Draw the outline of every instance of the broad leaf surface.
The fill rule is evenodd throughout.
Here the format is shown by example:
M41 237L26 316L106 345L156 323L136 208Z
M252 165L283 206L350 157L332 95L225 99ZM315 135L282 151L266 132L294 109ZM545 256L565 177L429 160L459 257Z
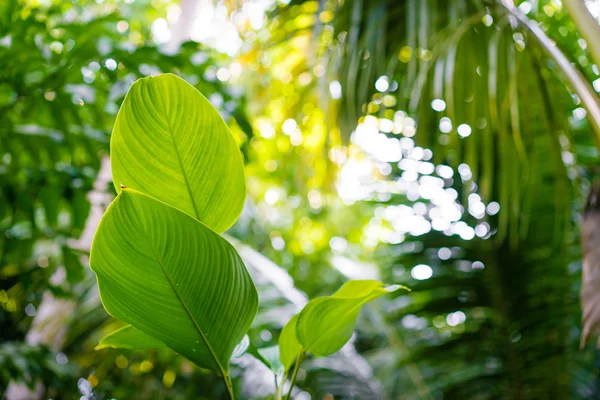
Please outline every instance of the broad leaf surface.
M161 348L166 347L165 344L151 336L137 329L130 325L127 325L110 333L101 339L96 349L115 348L143 350Z
M113 202L102 219L92 246L90 266L97 275L101 298L105 308L111 315L130 324L201 366L227 375L229 361L234 349L246 333L257 311L257 293L253 283L237 252L226 240L187 214L132 189L124 189Z
M144 350L165 348L166 345L149 335L130 325L127 325L108 334L101 339L98 345L95 349L100 350L106 348L112 348L136 350ZM248 335L245 335L240 342L236 345L230 358L238 358L247 352L250 352L250 348L251 344Z
M337 292L332 295L311 300L300 313L296 325L296 336L299 343L305 351L309 352L316 356L326 356L339 351L352 335L361 307L368 302L402 288L401 286L385 288L382 283L372 280L356 280L346 282Z
M123 186L143 192L191 215L219 233L229 228L239 217L245 199L246 187L241 153L232 134L215 108L200 92L182 79L172 74L166 74L140 79L133 84L122 105L117 117L111 139L111 165L114 184L117 191Z

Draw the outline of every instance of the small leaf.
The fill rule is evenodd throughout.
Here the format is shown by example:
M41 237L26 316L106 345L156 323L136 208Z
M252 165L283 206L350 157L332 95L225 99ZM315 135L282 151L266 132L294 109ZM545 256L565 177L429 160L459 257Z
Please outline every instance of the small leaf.
M97 276L101 299L107 312L158 340L202 367L227 375L229 370L229 361L234 349L246 333L257 311L258 296L252 280L235 249L224 239L213 231L187 214L132 189L123 189L108 209L101 222L92 246L90 266Z
M80 190L76 190L71 200L72 214L72 221L74 229L77 230L77 237L80 233L84 228L89 215L90 214L91 206L90 202L87 197L87 191L79 189Z
M246 334L234 349L231 358L238 358L245 354L248 349L250 345L250 340L248 336Z
M280 361L280 353L278 345L274 345L267 347L258 349L258 353L262 358L262 359L267 361L267 366L276 374L283 374L283 367Z
M146 350L166 347L166 345L160 341L130 325L127 325L104 336L96 347L96 350L107 348L118 348L125 349Z
M111 163L114 186L119 193L122 186L140 191L166 203L196 218L218 233L225 231L237 220L243 207L246 191L243 163L240 151L232 134L217 111L201 93L182 79L170 73L138 80L131 87L119 111L111 139Z
M67 246L63 246L62 251L63 259L63 263L65 267L67 281L71 284L75 284L82 281L85 277L85 271L83 266L80 260L78 255L72 249Z
M280 361L280 357L279 346L275 345L263 348L258 348L251 343L248 349L248 353L252 355L270 369L273 373L278 374L283 374L283 367Z
M296 331L296 338L305 351L309 352L316 356L326 356L339 351L352 335L357 318L361 308L366 303L384 295L391 293L403 287L397 285L392 287L385 288L382 283L372 280L356 280L347 282L333 295L312 300L307 304L298 316Z
M43 205L47 222L51 227L55 227L57 225L62 195L60 186L56 184L50 184L41 189L39 197Z
M280 359L285 371L289 370L294 363L298 355L302 351L302 347L299 342L296 335L297 326L297 322L300 314L293 316L285 326L282 331L279 338Z

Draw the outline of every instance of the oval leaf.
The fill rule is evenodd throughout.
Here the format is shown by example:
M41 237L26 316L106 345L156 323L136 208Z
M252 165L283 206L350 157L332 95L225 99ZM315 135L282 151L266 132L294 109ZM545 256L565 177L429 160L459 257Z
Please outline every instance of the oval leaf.
M298 316L296 327L296 336L299 343L305 351L309 352L316 356L326 356L339 351L352 335L357 318L362 306L368 302L404 287L397 286L385 288L382 283L372 280L355 280L346 282L336 293L331 296L323 297L312 300L307 304Z
M116 348L127 349L144 350L162 348L166 347L165 344L151 336L137 329L130 325L127 325L110 333L101 339L96 349L97 350L108 348Z
M228 242L210 229L187 214L132 189L123 189L104 215L95 237L91 251L90 266L97 276L101 299L107 312L151 336L201 366L222 374L228 374L230 358L234 349L246 333L257 311L257 293L253 283L238 254Z
M111 139L111 165L115 187L118 193L123 186L138 190L191 215L219 233L229 228L238 218L243 207L246 190L242 157L239 149L232 134L215 108L200 92L182 79L171 73L137 80L131 87L118 113Z

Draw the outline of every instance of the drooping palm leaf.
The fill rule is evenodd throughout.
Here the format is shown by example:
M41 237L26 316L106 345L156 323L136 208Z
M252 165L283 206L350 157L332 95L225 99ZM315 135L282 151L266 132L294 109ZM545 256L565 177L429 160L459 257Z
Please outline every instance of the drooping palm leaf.
M586 78L593 76L590 69L571 65L559 47L573 59L577 32L556 29L566 23L564 13L552 2L536 2L529 16L544 22L541 27L508 2L492 1L394 1L324 3L335 17L323 27L334 32L315 44L327 71L322 87L339 80L342 88L342 98L329 101L338 114L342 133L348 139L365 114L393 121L395 111L405 111L418 122L415 144L432 150L435 164L468 165L471 176L464 181L455 174L454 185L464 201L474 191L487 202L500 202L500 214L485 217L492 230L491 240L460 241L435 233L412 239L420 250L407 252L402 245L390 246L383 254L384 274L397 273L399 263L405 272L418 262L434 266L434 277L421 283L409 280L405 283L415 289L409 297L388 304L399 312L387 321L390 350L374 351L370 360L385 383L387 393L425 398L438 390L451 397L485 393L483 398L505 397L516 398L562 397L585 392L591 378L578 373L564 374L566 362L577 372L582 362L571 354L573 342L566 325L574 315L573 279L566 265L576 258L577 247L568 233L573 230L572 200L580 194L573 187L573 153L579 154L574 146L573 127L584 126L583 109L570 113L582 103L593 127L598 122L596 96ZM313 13L307 6L313 2L297 1L277 11L280 18ZM415 363L429 393L417 392L406 362ZM453 251L450 261L440 259L437 249L465 248L462 254ZM466 322L450 326L445 320L458 311L465 314ZM393 165L389 181L400 179L401 169ZM394 335L402 337L408 348L392 345ZM452 129L440 129L441 117L448 117ZM392 205L407 201L398 196L382 204ZM471 268L474 261L483 261L484 271ZM394 139L401 131L379 131ZM306 35L305 31L287 32L287 37ZM367 350L370 336L377 332L369 330L364 339ZM470 129L457 134L459 125L466 124ZM587 128L586 146L593 133ZM558 49L549 37L559 42Z

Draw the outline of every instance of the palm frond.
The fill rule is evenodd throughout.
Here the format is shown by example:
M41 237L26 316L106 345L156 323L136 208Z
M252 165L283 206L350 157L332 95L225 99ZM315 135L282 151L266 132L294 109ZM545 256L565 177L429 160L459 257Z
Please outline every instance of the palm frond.
M341 99L330 98L330 107L339 118L342 137L351 142L357 125L370 116L393 123L396 112L416 118L417 130L406 131L400 120L395 131L379 126L379 133L392 138L410 137L418 147L432 150L434 165L447 164L456 170L467 165L469 173L449 179L446 184L459 192L466 211L470 194L478 194L486 203L498 201L501 213L484 217L492 232L485 239L459 240L434 231L419 237L406 236L403 244L386 246L381 252L382 279L403 282L415 290L386 305L384 316L369 315L377 329L360 329L356 347L367 356L386 391L394 398L425 398L440 392L449 397L506 398L564 398L581 394L594 388L593 375L565 372L565 364L579 372L590 359L572 354L576 333L570 331L576 311L575 276L578 248L574 232L573 202L579 203L581 194L575 185L582 170L572 166L581 153L591 162L598 162L584 109L593 128L599 126L597 97L586 78L594 76L589 69L572 65L565 55L587 59L573 44L578 33L559 34L554 26L564 23L564 11L545 1L529 14L543 21L541 26L506 1L380 1L327 2L325 8L333 11L332 35L314 44L328 64L326 84L337 81L342 87ZM414 265L422 263L433 267L433 278L422 281L412 280L407 274ZM400 195L391 195L389 200L373 202L381 207L415 203ZM403 172L401 164L392 163L386 182L400 181ZM289 11L301 12L303 1L295 1L292 7L278 11L280 16ZM453 249L451 259L437 255L439 249ZM393 337L400 337L405 346L394 346ZM414 380L415 369L424 381ZM386 351L376 350L386 340Z

